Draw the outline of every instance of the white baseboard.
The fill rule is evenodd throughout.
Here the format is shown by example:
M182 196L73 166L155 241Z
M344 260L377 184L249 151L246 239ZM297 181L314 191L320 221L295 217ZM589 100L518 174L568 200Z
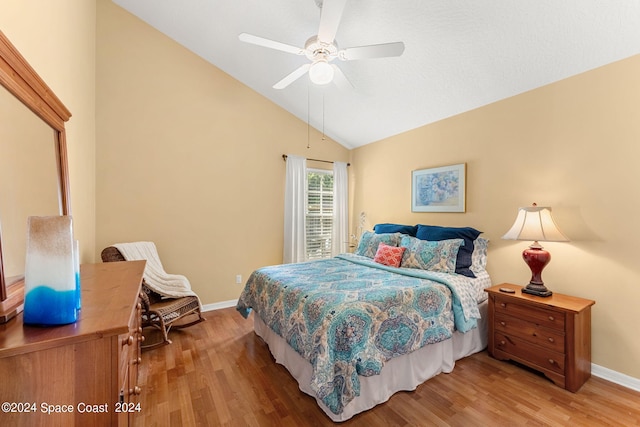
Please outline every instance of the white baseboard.
M635 378L592 363L591 367L592 371L592 375L606 380L636 391L640 391L640 379Z
M237 305L237 299L235 300L223 301L221 302L203 305L202 307L202 311L205 312L210 311L227 308L234 307Z
M640 391L640 379L635 378L592 363L592 375L606 380L622 386L636 391ZM211 304L203 305L203 312L227 308L236 306L238 300L233 300L225 301Z

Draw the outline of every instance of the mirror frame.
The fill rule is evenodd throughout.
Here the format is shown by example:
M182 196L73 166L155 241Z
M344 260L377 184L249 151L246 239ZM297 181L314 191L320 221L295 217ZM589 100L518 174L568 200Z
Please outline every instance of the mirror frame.
M0 84L53 129L58 171L58 177L59 199L62 215L71 215L69 182L68 163L65 124L72 115L69 111L40 77L4 34L0 30ZM24 299L24 281L20 280L10 283L5 279L2 258L2 244L0 231L0 323L4 323L22 311Z

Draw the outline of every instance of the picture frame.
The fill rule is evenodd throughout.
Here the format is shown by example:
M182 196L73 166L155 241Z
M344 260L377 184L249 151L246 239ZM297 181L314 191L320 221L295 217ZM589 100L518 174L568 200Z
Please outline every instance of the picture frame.
M466 212L465 200L466 186L466 163L452 165L418 170L412 171L412 212Z

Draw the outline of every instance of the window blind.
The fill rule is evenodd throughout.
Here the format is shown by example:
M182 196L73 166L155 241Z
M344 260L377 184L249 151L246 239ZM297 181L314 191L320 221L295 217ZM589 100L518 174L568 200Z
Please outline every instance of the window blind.
M331 171L309 169L307 176L307 191L306 222L306 252L308 260L327 258L331 257L332 253L332 246L331 241L332 237L333 217L333 172Z

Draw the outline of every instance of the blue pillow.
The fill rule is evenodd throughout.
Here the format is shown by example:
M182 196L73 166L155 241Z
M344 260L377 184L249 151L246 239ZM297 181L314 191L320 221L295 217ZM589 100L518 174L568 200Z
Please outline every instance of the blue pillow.
M421 240L404 234L399 245L406 248L402 258L400 267L421 269L446 273L454 273L459 249L463 244L463 239L453 239L438 241L431 241Z
M362 235L355 254L368 257L373 259L381 242L391 246L398 246L400 239L400 234L395 233L389 234L388 233L382 234L377 234L370 231L365 231Z
M374 232L377 234L395 233L399 233L406 234L415 238L417 230L417 226L406 225L386 223L381 223L383 224L378 224L374 226Z
M474 248L474 242L482 232L470 227L446 227L426 225L419 224L417 229L416 238L423 240L438 241L452 239L464 239L464 245L460 247L457 255L456 266L456 273L469 277L475 278L476 277L469 267L472 265L472 256Z

